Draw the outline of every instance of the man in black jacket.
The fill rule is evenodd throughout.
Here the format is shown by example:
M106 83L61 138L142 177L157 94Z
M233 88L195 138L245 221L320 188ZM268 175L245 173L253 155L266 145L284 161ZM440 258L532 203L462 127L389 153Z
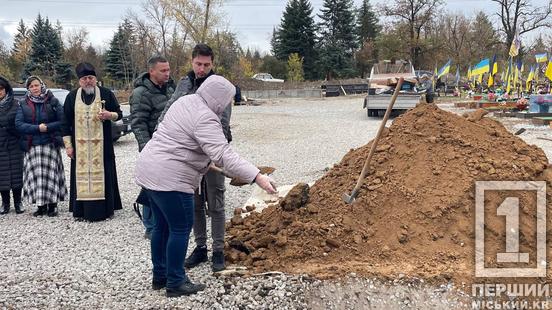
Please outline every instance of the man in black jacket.
M185 268L192 268L208 260L207 251L206 214L209 214L211 218L211 234L213 241L212 270L215 272L225 269L224 256L225 208L224 200L225 186L225 178L221 173L210 170L204 177L201 182L200 190L196 191L194 199L195 203L195 208L193 229L196 243L196 247L190 256L186 259ZM214 58L214 54L211 48L205 44L197 44L192 51L192 70L180 80L174 93L158 121L161 122L165 113L169 108L172 103L182 96L195 93L202 83L210 76L216 73L212 70ZM232 139L229 122L231 114L231 103L223 113L221 117L221 122L226 139L230 142ZM205 202L207 202L207 213L206 213Z
M159 117L163 111L168 101L174 93L174 83L170 77L170 65L166 58L159 56L153 56L148 61L148 71L140 75L134 82L134 89L129 100L131 112L131 127L138 144L139 152L143 149L146 144L151 138L158 122ZM151 239L151 232L153 228L153 215L146 201L138 199L137 202L143 205L143 223L146 229L144 238Z

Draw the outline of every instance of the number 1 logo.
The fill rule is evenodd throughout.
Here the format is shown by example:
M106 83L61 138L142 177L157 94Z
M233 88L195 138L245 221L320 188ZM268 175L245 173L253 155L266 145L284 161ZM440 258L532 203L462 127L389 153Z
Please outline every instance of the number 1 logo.
M477 181L476 186L475 243L475 257L476 277L546 277L546 182L542 181ZM536 259L537 265L532 268L486 268L484 262L485 244L484 240L485 208L485 191L535 191L537 196L536 233L537 246L536 253ZM519 231L520 227L519 222L519 198L515 197L507 197L500 205L497 209L496 215L506 217L506 252L496 253L496 258L498 263L529 263L529 253L519 253Z

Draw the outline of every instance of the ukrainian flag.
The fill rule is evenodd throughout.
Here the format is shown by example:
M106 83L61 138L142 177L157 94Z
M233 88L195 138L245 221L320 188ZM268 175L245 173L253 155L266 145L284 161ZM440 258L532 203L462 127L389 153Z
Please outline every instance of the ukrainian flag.
M547 53L544 53L540 54L536 54L535 56L537 64L538 63L543 63L548 61Z
M545 72L545 76L550 80L552 81L552 61L549 61L548 66L547 64L547 68Z
M438 78L440 78L445 75L449 73L451 64L451 60L449 58L449 60L439 71L437 75Z
M482 75L490 71L490 65L488 57L487 59L482 60L482 61L473 67L471 74L472 72L472 76L475 75Z
M493 58L492 66L492 70L490 72L488 80L488 85L489 87L494 85L494 76L498 71L498 66L496 58L496 53Z
M529 92L531 88L531 81L533 80L534 76L534 69L535 68L531 67L526 82L526 91Z

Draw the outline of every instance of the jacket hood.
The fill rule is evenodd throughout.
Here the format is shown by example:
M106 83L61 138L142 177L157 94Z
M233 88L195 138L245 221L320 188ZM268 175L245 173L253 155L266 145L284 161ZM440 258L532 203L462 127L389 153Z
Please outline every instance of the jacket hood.
M13 90L11 86L11 85L8 80L1 76L0 75L0 80L1 80L7 85L5 89L6 91L6 95L8 96L12 96L13 94Z
M150 79L150 74L147 72L145 72L141 74L135 79L133 84L134 88L136 88L140 86L144 86L145 87L149 90L153 90L158 89L153 83ZM174 85L174 82L170 77L168 83L167 81L167 86L171 86Z
M196 94L203 98L210 110L212 110L216 115L220 116L231 101L235 94L235 86L223 77L215 75L212 75L205 80L196 92Z

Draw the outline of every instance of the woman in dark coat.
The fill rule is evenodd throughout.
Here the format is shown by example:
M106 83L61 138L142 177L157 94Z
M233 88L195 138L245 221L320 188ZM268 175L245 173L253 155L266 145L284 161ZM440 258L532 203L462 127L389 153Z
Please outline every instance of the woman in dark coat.
M21 100L15 121L17 130L22 136L20 140L21 149L25 150L23 172L23 196L27 202L38 205L38 210L32 214L38 216L46 214L53 216L57 216L57 203L64 200L67 193L64 170L60 149L63 144L62 135L62 129L64 125L64 119L63 108L60 103L46 87L42 81L37 76L31 76L26 80L27 95Z
M21 201L23 161L23 153L18 144L19 136L15 128L15 118L18 107L18 103L14 100L12 87L6 79L0 76L0 192L2 200L2 207L0 214L7 214L10 209L10 192L12 190L15 210L17 214L23 213Z

